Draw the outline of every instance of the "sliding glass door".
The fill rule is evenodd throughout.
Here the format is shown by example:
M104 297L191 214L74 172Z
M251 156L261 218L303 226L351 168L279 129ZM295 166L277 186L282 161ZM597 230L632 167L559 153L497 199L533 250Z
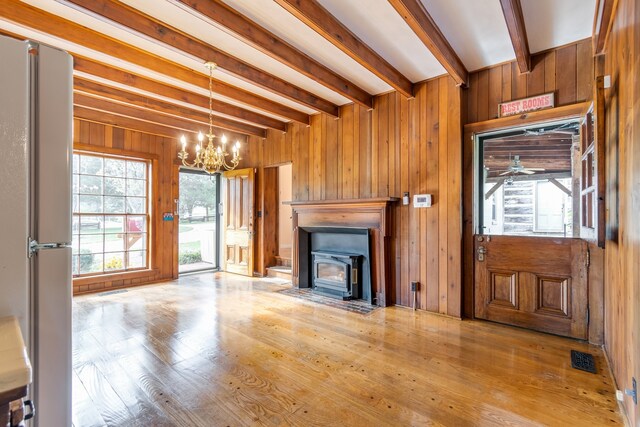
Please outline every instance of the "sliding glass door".
M205 173L186 169L181 169L179 176L179 189L180 193L179 206L179 273L219 269L219 208L220 174L210 175Z

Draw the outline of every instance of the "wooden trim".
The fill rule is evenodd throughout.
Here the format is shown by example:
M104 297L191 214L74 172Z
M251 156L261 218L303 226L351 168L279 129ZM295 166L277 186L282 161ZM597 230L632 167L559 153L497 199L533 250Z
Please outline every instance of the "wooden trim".
M109 100L105 98L98 98L75 92L74 95L74 105L115 114L126 117L173 128L184 131L194 132L200 130L206 129L207 125L206 122L195 122L188 118L184 118L157 112L156 110L136 107ZM263 137L267 134L264 129L261 133L254 127L256 135Z
M407 97L413 97L413 86L412 82L362 41L353 33L315 0L302 1L298 0L275 0L278 4L357 62L383 80L397 91Z
M554 108L522 114L522 115L493 119L485 121L466 124L464 127L465 132L475 132L475 133L492 130L497 130L526 125L552 120L561 120L567 118L575 118L583 116L589 108L591 104L590 102L583 102Z
M150 160L158 160L159 158L158 154L116 148L79 143L74 141L73 146L73 150L76 151L88 153L97 153L114 156L127 157Z
M98 2L91 0L67 0L69 2L157 41L206 61L214 61L222 69L237 77L271 92L313 109L337 117L338 113L338 106L288 82L276 76L269 74L206 43L152 18L145 14L122 3L111 0L105 0Z
M148 269L130 271L114 273L93 275L91 276L84 276L73 278L73 286L89 285L100 282L133 279L158 275L159 271L156 267ZM105 289L101 289L102 292Z
M521 73L526 73L531 71L531 58L525 24L520 0L500 0L500 2L507 26L515 53L517 62Z
M239 13L219 0L204 1L200 0L177 0L235 33L257 50L283 63L291 68L349 99L354 102L369 108L372 106L372 95L294 47L274 34Z
M618 3L618 0L598 0L594 19L593 36L593 45L594 55L599 55L604 53L607 38L611 30Z
M123 43L82 26L73 22L36 8L18 0L5 0L0 3L0 16L7 20L88 48L93 50L171 77L202 88L208 88L209 80L207 74L196 72L189 68L141 50L133 46ZM214 91L219 95L233 99L261 110L305 124L309 124L309 115L287 106L283 105L221 81L214 79Z
M399 200L399 198L393 197L384 197L382 198L375 198L353 199L342 199L326 200L304 201L297 201L283 202L283 204L288 204L294 206L301 206L324 205L334 205L357 204L361 204L374 205L386 203L391 202L395 202Z
M106 98L110 101L116 101L124 103L130 106L148 109L169 115L173 117L178 117L201 122L204 126L208 125L209 117L207 113L191 109L183 106L152 98L147 97L136 93L115 88L78 77L74 77L74 92L82 99L87 99L86 94L90 94L92 98L99 99L95 96ZM265 129L257 127L244 123L213 115L212 120L214 126L248 135L255 135L263 138L266 134ZM162 120L163 115L158 115L159 122Z
M450 45L420 0L389 0L390 3L407 23L409 26L453 78L458 85L466 86L468 82L468 71L456 53Z
M131 86L144 91L209 109L209 97L160 82L123 70L80 56L74 56L74 70L124 85ZM214 98L212 105L213 111L261 126L284 131L286 127L286 123L282 121Z

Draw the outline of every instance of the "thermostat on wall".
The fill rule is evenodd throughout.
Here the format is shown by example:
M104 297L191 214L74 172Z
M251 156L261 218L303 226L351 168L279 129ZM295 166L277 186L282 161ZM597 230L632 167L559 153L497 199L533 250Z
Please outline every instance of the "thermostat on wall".
M431 194L418 194L413 196L413 206L416 208L432 207L432 198Z

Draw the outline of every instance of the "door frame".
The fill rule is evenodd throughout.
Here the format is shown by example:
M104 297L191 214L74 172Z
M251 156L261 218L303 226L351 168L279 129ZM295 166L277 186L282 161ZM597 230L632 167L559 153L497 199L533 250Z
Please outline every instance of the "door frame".
M583 102L555 108L527 113L514 116L494 119L481 122L472 123L464 125L463 148L463 233L462 269L463 291L462 299L463 303L463 317L474 319L475 295L475 280L474 265L475 257L473 236L477 229L474 214L477 202L477 178L475 174L478 154L476 144L476 135L480 133L499 132L515 128L527 127L548 122L558 122L573 119L580 119L588 112L592 102Z
M178 275L196 273L207 271L218 272L216 271L221 271L221 257L220 253L221 247L221 232L220 228L221 212L221 195L220 193L222 188L221 183L222 178L220 173L210 174L204 171L192 168L182 166L178 168L178 178L177 182L178 192L178 204L180 199L180 173L190 173L195 175L214 176L216 177L216 197L215 204L216 208L215 212L216 230L215 236L216 256L216 265L212 268L201 269L180 273L179 270L180 266L179 261L180 239L179 234L180 219L179 214L179 206L177 206L178 218L178 225L177 242L178 250L177 267Z

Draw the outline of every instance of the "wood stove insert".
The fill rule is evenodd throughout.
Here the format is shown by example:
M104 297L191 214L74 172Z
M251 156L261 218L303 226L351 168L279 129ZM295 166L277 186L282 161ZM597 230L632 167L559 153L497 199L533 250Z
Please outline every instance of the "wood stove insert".
M362 284L360 262L362 256L359 254L325 251L312 251L312 288L315 292L327 295L333 297L342 298L343 300L360 299L362 294Z

